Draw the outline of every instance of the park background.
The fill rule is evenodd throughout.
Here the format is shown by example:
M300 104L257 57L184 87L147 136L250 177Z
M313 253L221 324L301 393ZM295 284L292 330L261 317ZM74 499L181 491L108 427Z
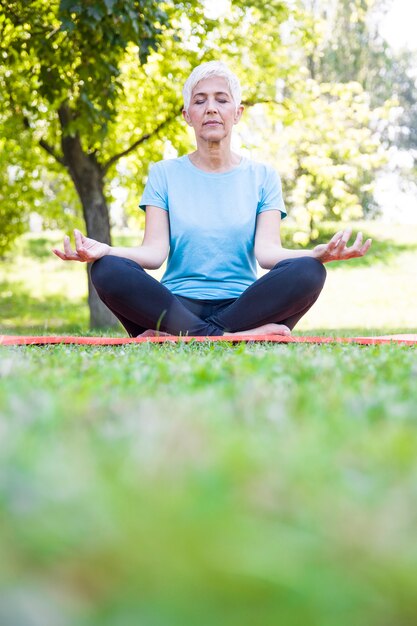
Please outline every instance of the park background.
M0 623L4 626L90 625L278 624L410 626L417 613L416 460L417 362L414 349L405 346L207 345L0 348L0 508L1 512ZM417 225L415 175L417 112L415 25L416 4L410 0L336 0L164 2L128 0L3 0L0 4L0 334L124 334L97 301L82 264L60 262L50 251L75 227L100 240L133 245L141 242L143 218L137 206L151 163L192 150L192 137L181 119L181 87L190 70L202 60L223 59L241 78L246 114L236 130L236 150L273 165L281 175L289 217L283 223L283 243L289 247L313 246L346 224L374 239L370 253L362 259L328 265L328 280L320 300L296 328L303 334L354 335L416 332Z

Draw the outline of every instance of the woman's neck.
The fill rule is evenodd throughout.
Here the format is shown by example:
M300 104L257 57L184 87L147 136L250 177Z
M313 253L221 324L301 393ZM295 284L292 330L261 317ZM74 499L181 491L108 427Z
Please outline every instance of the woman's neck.
M219 173L228 171L237 167L240 163L241 159L240 155L233 153L230 149L226 150L220 148L218 144L210 145L206 145L208 146L198 147L196 151L190 154L189 158L193 164L200 169L208 172Z

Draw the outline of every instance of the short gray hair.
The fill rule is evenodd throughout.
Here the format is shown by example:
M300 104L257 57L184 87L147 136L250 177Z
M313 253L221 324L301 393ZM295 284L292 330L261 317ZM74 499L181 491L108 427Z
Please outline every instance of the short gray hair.
M237 109L241 102L241 86L238 78L223 62L217 61L209 61L196 66L191 73L185 83L183 89L184 109L188 111L191 100L192 92L197 83L204 79L212 76L216 76L225 78L228 84L231 95Z

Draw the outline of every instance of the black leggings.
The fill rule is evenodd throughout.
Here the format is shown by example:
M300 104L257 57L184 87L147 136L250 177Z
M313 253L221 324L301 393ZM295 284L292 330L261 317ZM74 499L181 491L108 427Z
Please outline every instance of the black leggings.
M205 336L219 336L225 333L248 330L267 323L286 324L291 330L318 298L326 279L326 271L322 263L309 256L283 260L266 274L257 280L238 297L225 300L197 300L174 295L163 285L151 276L137 263L129 259L108 255L93 263L91 270L92 281L101 299L116 316L131 336L136 336L148 329L158 330L176 335Z

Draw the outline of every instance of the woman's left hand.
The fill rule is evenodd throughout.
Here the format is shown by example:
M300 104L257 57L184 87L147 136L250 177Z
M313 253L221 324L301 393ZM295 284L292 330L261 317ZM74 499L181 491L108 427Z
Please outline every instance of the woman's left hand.
M55 255L65 261L93 262L110 253L111 247L107 244L95 240L84 236L79 230L75 229L74 231L75 245L75 251L71 247L69 235L64 237L64 252L56 248L52 250Z
M347 229L342 231L338 231L327 244L321 244L312 249L313 257L319 260L323 263L335 261L347 260L353 258L361 257L365 255L371 246L372 240L368 238L363 244L363 236L361 232L359 232L353 244L348 247L347 244L352 233L352 229Z

